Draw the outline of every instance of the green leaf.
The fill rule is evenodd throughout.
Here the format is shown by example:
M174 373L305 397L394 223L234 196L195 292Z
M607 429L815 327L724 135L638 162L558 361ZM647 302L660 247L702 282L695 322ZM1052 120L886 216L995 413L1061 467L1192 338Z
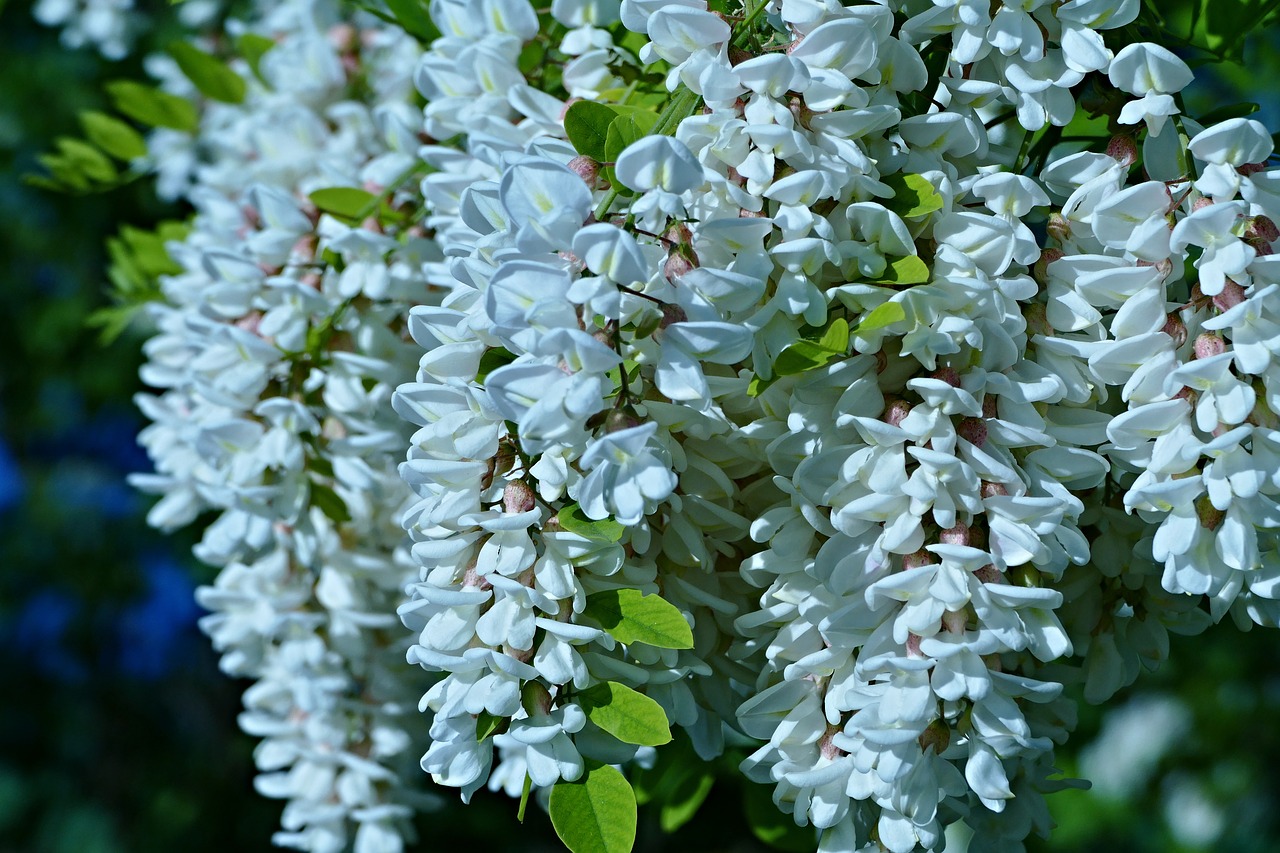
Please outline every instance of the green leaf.
M659 813L661 829L666 833L673 833L694 817L714 785L715 778L712 773L704 769L699 770L691 768L691 772L686 773L666 800L661 804Z
M94 182L108 184L114 182L118 177L118 171L110 159L97 148L81 140L68 137L56 139L57 153L49 155L42 155L39 160L58 177L60 172L64 174L74 173Z
M749 826L756 837L773 848L794 853L811 853L817 845L816 833L811 829L801 829L790 815L782 813L773 802L770 793L772 787L748 782L744 787L744 813Z
M693 647L693 638L690 626L677 608L656 594L646 595L635 589L619 589L599 592L587 597L584 614L600 623L606 632L623 644L642 643L661 648L688 649Z
M646 136L658 124L658 116L646 111L637 110L617 116L609 125L606 135L604 161L608 163L614 163L623 151L630 145ZM630 193L634 191L618 183L613 165L605 165L605 177L616 189Z
M120 80L107 83L104 88L118 110L134 120L150 126L169 128L192 133L198 126L198 113L194 105L185 99L133 81Z
M576 502L565 506L558 512L557 517L562 529L588 539L617 543L621 538L626 528L614 519L592 520L586 517Z
M914 255L894 259L889 262L884 273L880 278L871 281L876 284L903 285L917 284L926 282L930 279L931 273L927 265L922 259Z
M779 376L794 375L824 366L834 359L847 354L849 342L849 327L847 321L838 317L824 332L821 338L817 340L801 339L789 345L780 353L774 364L775 373Z
M880 179L894 191L893 197L885 205L904 219L919 218L941 209L943 205L943 198L926 178L918 174L894 174Z
M234 104L243 102L246 92L246 82L222 61L204 52L187 42L176 41L169 44L167 50L184 74L202 94L214 100Z
M423 43L430 43L439 38L441 34L432 21L427 12L426 4L420 0L385 0L386 4L397 22L410 34Z
M496 716L483 711L477 716L476 731L476 741L480 742L504 729L509 722L508 718Z
M578 153L598 161L606 161L606 144L607 136L611 123L620 116L615 110L604 104L586 100L579 100L570 105L564 116L564 128L570 142Z
M320 189L311 193L309 197L318 209L348 223L358 223L361 218L376 207L377 197L365 190L351 187L333 187Z
M332 488L312 483L311 488L311 503L319 509L337 525L351 520L350 512L346 504Z
M635 840L637 821L637 805L632 787L619 771L608 765L589 767L583 778L576 782L560 782L553 787L550 795L549 810L552 824L559 838L572 853L630 853Z
M901 304L894 302L886 302L866 314L854 331L854 335L877 331L894 323L906 320L906 314Z
M254 33L244 33L236 39L236 46L239 54L245 59L254 75L265 84L267 81L263 78L260 68L262 57L277 44L269 37Z
M129 161L143 156L148 152L144 138L128 124L104 113L93 111L84 111L79 114L79 119L89 141L113 157L123 161Z
M672 736L666 716L661 706L653 699L631 688L616 682L604 682L578 694L578 702L589 719L600 728L625 743L646 746L657 746L671 742Z
M1202 116L1196 117L1199 123L1206 127L1231 119L1243 117L1254 114L1260 110L1260 104L1253 102L1243 102L1221 106Z
M504 348L496 347L485 350L481 357L476 378L476 382L484 382L488 375L499 368L508 364L515 360L516 356Z
M776 374L773 378L766 380L754 375L748 386L747 393L749 397L756 398L775 382L779 378Z
M527 771L523 784L521 797L519 803L517 814L517 818L518 822L523 823L529 798L532 788L532 780Z

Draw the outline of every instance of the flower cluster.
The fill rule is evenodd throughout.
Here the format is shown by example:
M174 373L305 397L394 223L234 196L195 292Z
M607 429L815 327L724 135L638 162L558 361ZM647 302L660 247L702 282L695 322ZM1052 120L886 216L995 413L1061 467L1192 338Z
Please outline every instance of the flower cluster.
M1117 38L1139 18L1138 0L920 2L557 0L541 12L526 0L431 0L429 20L338 22L324 3L287 3L239 26L273 41L257 60L232 65L250 89L242 104L208 104L196 135L161 129L149 141L163 187L197 208L189 236L169 249L184 272L165 277L143 379L164 392L139 401L154 422L143 438L158 468L138 484L162 495L151 521L169 529L216 509L197 553L223 572L200 596L227 671L256 678L242 724L261 736L262 792L291 799L278 843L325 850L398 850L409 798L394 760L412 750L433 780L470 796L483 785L519 796L545 790L559 831L555 790L659 759L674 726L704 760L749 743L741 768L826 851L942 849L946 826L963 820L981 850L1011 850L1050 825L1042 794L1067 785L1052 764L1075 721L1065 684L1101 702L1167 655L1169 632L1194 633L1229 614L1242 626L1280 623L1280 271L1270 259L1280 207L1271 136L1243 116L1203 126L1180 113L1190 68L1163 46ZM418 741L403 696L422 693L428 733ZM196 96L175 68L156 64L172 92ZM1094 146L1064 134L1076 122L1093 129Z

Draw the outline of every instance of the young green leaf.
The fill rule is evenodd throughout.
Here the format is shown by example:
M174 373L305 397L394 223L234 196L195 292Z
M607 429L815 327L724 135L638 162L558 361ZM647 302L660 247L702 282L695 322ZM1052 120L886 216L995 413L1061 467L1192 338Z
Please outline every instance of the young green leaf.
M619 542L625 530L623 525L611 518L597 521L586 518L577 502L562 508L557 515L561 529L595 541Z
M694 647L691 628L679 610L657 594L644 595L637 589L619 589L599 592L587 597L584 615L599 622L606 632L623 644L644 643L661 648L686 649Z
M127 161L143 156L148 152L144 138L133 128L126 123L104 113L93 111L84 111L79 114L79 119L89 141L116 159Z
M885 205L905 219L922 217L941 209L943 205L942 197L928 180L919 174L895 174L880 179L894 191L893 197Z
M175 60L185 76L193 83L200 92L211 99L227 103L242 103L245 97L246 87L245 81L222 61L200 50L187 42L176 41L169 44L168 53Z
M550 795L549 810L552 824L559 838L572 853L630 853L635 840L638 816L634 792L624 776L610 765L598 765L589 768L582 779L576 782L560 782L553 787Z
M894 302L887 302L867 313L854 331L854 335L876 331L906 319L906 314L901 304Z
M482 741L491 736L498 733L506 727L509 721L508 718L496 716L483 711L477 716L476 731L476 738L477 742Z
M77 173L90 181L106 184L114 182L118 176L118 171L110 159L97 148L83 141L69 137L63 137L56 140L57 153L52 155L43 155L39 160L58 176L59 167Z
M185 99L133 81L120 80L107 83L104 88L118 110L134 120L150 126L169 128L192 133L198 126L198 113L194 105Z
M817 341L805 339L798 340L788 346L780 353L774 364L775 373L779 376L793 375L824 366L834 359L847 354L849 343L849 327L847 321L838 317L825 331Z
M617 682L603 682L578 694L578 702L589 719L597 726L625 743L647 746L657 746L670 742L672 737L665 712L655 700L635 690Z
M919 256L911 255L891 260L880 278L873 280L873 283L895 285L900 286L927 282L931 274L927 265Z
M348 223L357 223L361 216L374 209L377 197L365 190L352 187L333 187L320 189L311 193L309 197L318 209Z

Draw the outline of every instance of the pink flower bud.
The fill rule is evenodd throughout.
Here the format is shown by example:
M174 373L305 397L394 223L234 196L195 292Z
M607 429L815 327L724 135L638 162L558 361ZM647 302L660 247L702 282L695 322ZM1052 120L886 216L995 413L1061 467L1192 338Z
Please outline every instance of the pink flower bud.
M1170 313L1167 317L1166 323L1162 330L1173 340L1175 348L1179 348L1185 344L1188 338L1188 331L1185 323L1179 315L1175 313Z
M1130 166L1137 161L1138 149L1136 142L1132 136L1124 135L1118 135L1111 138L1107 147L1106 154L1125 166Z
M884 412L881 417L881 420L893 426L899 426L909 413L912 407L909 402L901 398L891 398L886 401L886 407Z
M922 549L902 557L903 570L908 570L918 568L929 565L934 565L938 563L938 557L927 550Z
M514 480L507 483L504 489L503 502L504 511L508 513L517 513L528 512L536 507L536 499L533 489L525 482L518 480Z
M1220 311L1225 312L1245 301L1245 290L1237 283L1231 279L1227 279L1221 292L1212 298L1213 305Z
M1223 354L1226 349L1225 340L1219 335L1211 333L1203 333L1195 339L1194 347L1195 357L1200 360Z
M941 531L940 536L940 542L943 544L960 545L967 546L970 544L970 531L968 526L962 523L957 523L955 526Z
M579 155L571 160L568 164L568 168L580 177L589 188L595 189L600 176L600 163L593 159L584 155Z
M985 421L980 418L967 417L961 420L957 428L958 435L977 447L983 447L987 441L988 433Z

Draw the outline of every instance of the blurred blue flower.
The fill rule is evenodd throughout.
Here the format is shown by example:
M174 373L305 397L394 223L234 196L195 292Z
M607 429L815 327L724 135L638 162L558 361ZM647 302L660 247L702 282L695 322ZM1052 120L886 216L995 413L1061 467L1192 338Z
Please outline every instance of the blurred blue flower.
M89 674L85 663L67 650L63 644L70 625L82 614L83 602L55 589L43 589L32 594L19 610L11 627L11 642L18 660L28 664L41 674L53 679L65 682L82 682Z
M25 492L25 485L21 471L7 443L0 437L0 513L15 506L21 501Z
M142 570L148 584L143 598L123 608L118 619L118 667L124 675L146 680L154 680L166 675L183 656L184 639L190 641L195 635L194 628L200 612L194 597L194 583L187 570L168 557L154 555L144 558Z

